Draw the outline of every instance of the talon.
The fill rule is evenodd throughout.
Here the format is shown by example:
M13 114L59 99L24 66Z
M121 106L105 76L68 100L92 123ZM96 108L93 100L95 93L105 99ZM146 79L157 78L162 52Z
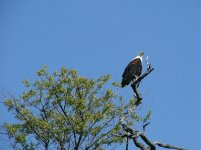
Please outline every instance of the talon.
M135 80L137 80L139 78L136 74L135 76Z

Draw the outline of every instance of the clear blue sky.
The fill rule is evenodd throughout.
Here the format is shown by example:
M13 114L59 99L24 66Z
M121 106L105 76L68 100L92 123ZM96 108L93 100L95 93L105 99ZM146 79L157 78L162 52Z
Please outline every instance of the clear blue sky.
M91 78L95 78L101 75L108 73L112 75L113 79L120 82L122 73L125 67L130 60L135 57L139 50L143 50L145 54L150 56L150 60L155 69L141 84L140 91L144 99L142 109L153 111L151 120L151 124L147 128L147 134L153 141L157 140L175 145L186 147L190 150L199 150L201 141L200 136L200 31L200 4L199 0L113 0L61 0L57 1L47 0L36 0L32 1L24 0L0 0L0 87L12 92L17 95L23 91L22 80L27 79L34 80L36 70L40 69L44 64L48 64L48 71L58 70L63 66L76 69L82 75ZM1 123L5 121L12 121L12 117L0 103L0 113ZM133 95L130 87L120 90L125 98L129 98ZM0 149L9 149L9 145L2 136L0 139Z

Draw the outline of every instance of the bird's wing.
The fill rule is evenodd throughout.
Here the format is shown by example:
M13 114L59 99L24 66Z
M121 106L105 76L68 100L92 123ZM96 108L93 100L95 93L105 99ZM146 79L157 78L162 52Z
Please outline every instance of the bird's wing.
M137 72L141 72L141 61L140 59L135 59L131 61L127 66L124 71L122 76L123 78L129 75L131 75L133 78L134 74L135 76ZM140 70L138 70L139 68Z

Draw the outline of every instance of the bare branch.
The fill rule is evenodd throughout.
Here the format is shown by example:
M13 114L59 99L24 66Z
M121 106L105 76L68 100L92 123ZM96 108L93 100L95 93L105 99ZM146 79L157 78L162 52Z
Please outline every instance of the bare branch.
M140 148L142 150L148 150L148 149L152 150L156 150L156 145L162 147L170 149L183 150L184 150L186 149L174 146L168 144L164 144L157 141L158 142L152 142L146 137L144 132L137 131L130 126L126 124L125 118L126 120L125 116L123 116L120 118L120 122L124 131L127 133L120 136L123 138L126 137L132 139L133 139L133 141L136 147ZM138 137L139 137L147 144L148 148L146 147L138 141ZM150 123L150 122L143 125L143 130L145 131L146 126Z
M147 150L145 146L139 142L138 142L137 138L133 138L133 141L136 146L137 147L141 149L142 150Z
M134 92L135 96L135 98L138 100L133 104L136 106L137 106L142 103L142 98L139 93L137 89L137 85L135 84L131 84L131 86Z
M174 146L173 146L169 144L167 144L161 143L157 141L153 143L155 144L153 145L158 145L158 146L170 149L183 150L188 150L183 148L182 148Z
M136 80L132 83L132 85L135 84L136 85L138 83L148 75L155 69L153 68L148 68L147 71Z
M143 141L150 147L150 150L156 150L156 148L154 144L145 136L143 132L140 132L140 136Z
M128 148L129 138L127 136L126 146L126 150L128 150Z
M141 103L142 103L142 98L139 93L137 89L139 82L152 72L152 71L155 69L150 67L146 69L148 70L136 80L131 84L131 86L134 92L135 96L137 100L135 103L136 107L137 106Z
M150 124L150 122L149 122L143 125L143 132L145 132L145 130L146 126Z

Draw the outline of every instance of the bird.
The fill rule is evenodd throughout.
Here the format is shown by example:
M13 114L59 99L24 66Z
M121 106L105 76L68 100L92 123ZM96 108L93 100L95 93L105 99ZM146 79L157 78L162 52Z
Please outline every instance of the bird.
M140 77L142 70L142 62L143 54L145 54L141 51L140 50L138 54L135 58L134 57L131 61L127 66L124 71L122 75L122 79L121 86L124 87L128 85L135 80L136 80Z

